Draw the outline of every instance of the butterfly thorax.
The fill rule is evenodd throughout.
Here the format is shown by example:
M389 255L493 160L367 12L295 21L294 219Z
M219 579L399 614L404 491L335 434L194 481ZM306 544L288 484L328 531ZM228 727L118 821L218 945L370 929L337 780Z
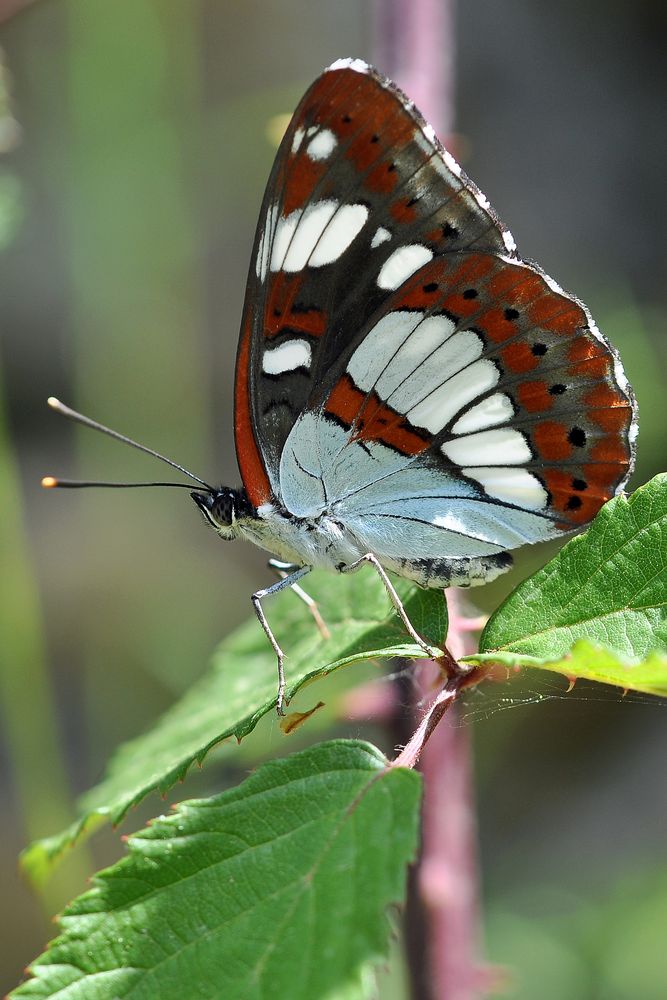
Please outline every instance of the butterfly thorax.
M364 553L353 537L335 519L324 512L313 518L297 517L273 503L267 503L255 508L250 502L244 489L223 488L210 494L192 492L192 497L207 521L224 540L243 537L280 558L295 564L331 569L337 569L356 560Z
M239 528L243 536L255 544L279 557L296 565L308 565L314 568L337 570L359 559L365 551L350 532L329 511L322 511L311 517L298 517L291 512L272 503L266 503L257 509L255 518L239 522Z

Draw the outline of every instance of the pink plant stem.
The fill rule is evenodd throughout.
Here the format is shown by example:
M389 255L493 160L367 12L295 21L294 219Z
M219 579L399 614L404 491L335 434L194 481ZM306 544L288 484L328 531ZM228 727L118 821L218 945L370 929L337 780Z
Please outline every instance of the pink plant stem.
M421 896L427 912L428 940L428 956L434 1000L468 1000L482 995L483 976L479 961L481 937L478 891L477 838L473 781L471 729L460 721L458 703L453 703L444 722L435 729L422 754L421 765L425 788L422 861L418 878ZM457 591L449 590L450 628L447 641L450 651L455 659L471 651L470 634L461 631Z
M465 668L457 668L457 660L473 649L471 623L461 615L458 592L452 588L448 592L449 621L448 644L452 662L448 665L449 679L433 697L434 682L441 682L441 671L428 661L422 661L417 688L422 700L430 703L413 735L391 766L415 767L419 761L424 780L422 855L415 882L424 912L425 942L425 955L429 970L426 976L411 953L410 970L417 970L419 985L413 982L414 996L430 1000L472 1000L494 991L500 980L497 972L479 962L480 942L475 809L474 805L471 740L469 728L459 722L457 699L468 675ZM414 948L415 935L411 932L408 937Z
M454 21L455 0L373 0L372 35L373 60L379 70L394 79L414 102L442 139L446 140L452 130L454 121L454 62L455 54Z
M456 701L462 678L454 675L433 701L416 732L396 761L397 765L414 766L421 754L420 767L424 777L423 848L417 884L425 911L427 975L421 977L421 986L412 985L430 1000L472 1000L485 994L484 974L479 965L480 925L471 736L469 728L460 723ZM375 0L373 8L373 55L377 67L397 81L445 141L454 127L454 0ZM457 592L449 590L450 621L447 645L455 661L468 652L471 635L462 618ZM427 700L432 673L425 668L415 696L417 705Z
M427 743L431 738L444 714L453 707L460 688L460 677L454 677L441 689L433 700L414 733L399 755L391 762L390 767L403 767L412 768L416 767L419 761ZM425 660L426 665L430 662Z

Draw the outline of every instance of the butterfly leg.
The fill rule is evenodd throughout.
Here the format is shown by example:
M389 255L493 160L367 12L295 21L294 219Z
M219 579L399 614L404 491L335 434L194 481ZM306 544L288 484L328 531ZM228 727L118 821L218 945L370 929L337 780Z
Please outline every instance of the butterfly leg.
M297 584L292 584L291 588L296 595L306 604L317 626L320 633L325 640L331 637L328 628L319 611L317 603L312 597ZM273 558L268 561L269 567L276 571L279 576L283 579L298 568L295 564L284 562Z
M354 562L339 569L342 574L352 572L359 568L362 563L369 563L374 567L379 576L396 611L410 636L424 651L429 659L437 659L442 656L442 651L429 645L417 632L411 622L399 597L386 572L375 555L369 552Z
M256 592L251 598L256 615L270 643L276 654L278 663L278 690L276 702L276 708L279 715L285 715L283 706L285 689L284 664L284 654L275 637L269 625L261 604L262 599L272 595L288 587L293 587L297 580L308 574L312 570L308 565L296 569L269 587Z

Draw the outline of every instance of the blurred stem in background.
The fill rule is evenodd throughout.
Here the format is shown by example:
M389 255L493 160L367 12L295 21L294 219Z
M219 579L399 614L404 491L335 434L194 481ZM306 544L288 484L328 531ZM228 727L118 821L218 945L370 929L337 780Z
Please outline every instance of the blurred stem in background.
M454 703L432 734L418 765L424 777L422 851L409 899L405 934L413 997L423 1000L466 1000L486 993L492 977L482 965L476 815L471 729L460 724L458 705ZM453 130L455 115L455 0L374 0L372 27L374 58L378 66L401 86L446 143ZM456 659L472 650L454 590L449 592L449 631L446 644ZM424 663L415 687L413 716L419 719L437 681L438 670L431 672Z

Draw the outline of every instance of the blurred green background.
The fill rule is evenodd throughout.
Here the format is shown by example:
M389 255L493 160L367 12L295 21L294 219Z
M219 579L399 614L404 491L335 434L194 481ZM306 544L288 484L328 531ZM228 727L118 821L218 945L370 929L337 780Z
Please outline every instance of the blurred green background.
M57 831L70 818L72 798L97 780L113 747L147 727L202 672L218 638L249 614L249 594L268 580L262 554L240 544L224 546L203 526L188 497L177 492L45 493L37 485L42 474L137 479L161 473L150 460L59 420L44 405L50 393L173 457L211 481L237 484L231 427L233 366L244 286L257 212L275 149L276 116L289 112L320 69L341 55L373 56L369 6L343 2L195 0L21 0L0 4L0 42L12 103L0 103L0 721L2 836L0 843L0 990L12 987L52 933L49 915L85 886L86 875L120 855L119 835L107 830L68 863L40 902L18 878L15 857L28 839ZM665 466L665 347L667 212L664 190L667 15L662 0L563 0L557 5L520 0L467 0L458 7L455 35L458 146L468 170L512 229L520 249L583 298L620 351L643 408L636 485ZM667 706L649 698L621 699L614 692L579 686L568 696L558 679L532 677L470 695L462 723L475 729L488 956L509 968L508 993L516 998L661 998L667 995L667 786ZM171 798L210 793L241 776L259 754L293 749L270 719L239 760L194 774ZM485 610L550 555L544 548L519 556L517 572L474 595ZM123 829L133 829L165 805L154 798L131 816ZM381 738L357 722L346 732Z

